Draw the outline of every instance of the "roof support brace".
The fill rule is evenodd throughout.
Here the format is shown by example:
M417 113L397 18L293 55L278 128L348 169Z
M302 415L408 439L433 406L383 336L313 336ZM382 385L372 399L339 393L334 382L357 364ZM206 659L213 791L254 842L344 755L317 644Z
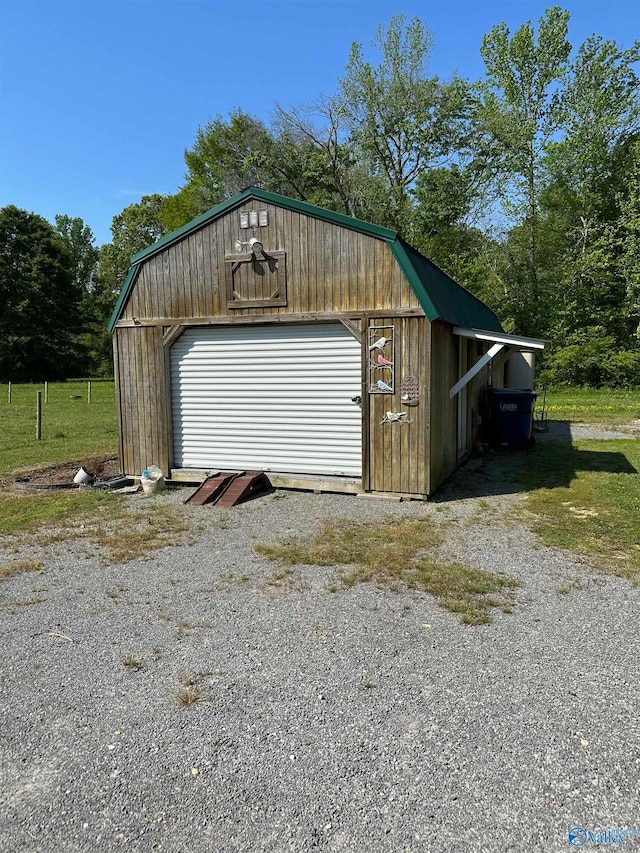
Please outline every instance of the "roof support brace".
M479 329L467 329L459 327L454 327L452 334L472 339L502 343L516 347L522 351L527 351L544 350L548 341L516 335L512 335Z
M494 343L490 348L464 375L450 390L450 399L453 399L469 382L473 378L505 347L505 343Z

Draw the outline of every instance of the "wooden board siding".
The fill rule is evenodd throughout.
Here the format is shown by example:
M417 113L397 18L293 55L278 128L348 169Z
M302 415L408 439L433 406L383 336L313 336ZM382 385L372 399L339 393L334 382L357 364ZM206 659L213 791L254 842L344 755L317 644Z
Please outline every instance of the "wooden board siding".
M142 262L121 320L171 320L173 324L184 319L232 316L237 319L269 314L345 313L387 309L419 309L419 304L386 242L343 227L268 204L269 226L253 229L239 229L239 212L266 206L250 201ZM233 254L235 240L248 241L253 235L261 240L266 251L286 251L287 306L267 306L228 309L225 274L225 255Z
M137 327L117 330L114 340L114 353L119 431L120 460L123 473L130 475L139 475L142 470L154 464L167 473L170 469L170 410L168 398L167 372L163 347L161 327Z
M456 467L457 431L457 400L449 398L449 391L458 379L458 338L452 334L451 326L437 320L431 326L431 398L430 473L429 494L433 493L436 489Z
M450 325L438 321L433 330L386 241L314 217L251 200L142 261L113 337L120 426L120 453L123 473L135 475L153 463L169 474L173 465L173 450L169 356L172 344L186 327L213 324L281 323L350 320L362 325L362 409L363 465L362 488L368 491L426 498L445 478L456 464L456 407L447 394L457 378L457 339L453 339ZM387 325L394 327L394 394L370 394L368 384L368 327ZM265 279L253 280L260 267L249 262L234 272L234 262L229 256L247 257L247 252L236 253L235 242L248 240L255 235L269 252L284 252L277 276L280 293L286 293L286 305L268 304L274 289ZM239 228L239 213L266 207L270 225L253 229ZM401 380L410 374L418 380L420 399L418 406L406 407L401 402ZM229 307L235 282L243 299L254 299L261 304ZM386 412L406 412L411 423L382 423Z
M369 321L372 326L394 326L394 394L369 393L368 384L362 390L367 402L369 430L365 465L368 459L368 476L362 485L374 492L390 492L425 497L428 493L429 436L430 410L429 375L430 324L423 318L399 318L390 316ZM418 381L420 400L418 406L406 407L401 402L401 384L404 376L414 375ZM407 413L410 423L383 423L387 411ZM367 379L369 355L367 334L364 348L365 368L363 372Z

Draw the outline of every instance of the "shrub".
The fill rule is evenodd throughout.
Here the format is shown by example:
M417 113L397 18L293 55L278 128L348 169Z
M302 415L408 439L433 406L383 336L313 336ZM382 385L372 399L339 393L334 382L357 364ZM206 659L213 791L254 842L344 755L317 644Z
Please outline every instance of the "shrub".
M619 388L633 388L640 387L640 350L617 350L613 339L607 336L603 336L572 343L549 354L546 358L538 379L539 384L545 384L557 387L581 386Z

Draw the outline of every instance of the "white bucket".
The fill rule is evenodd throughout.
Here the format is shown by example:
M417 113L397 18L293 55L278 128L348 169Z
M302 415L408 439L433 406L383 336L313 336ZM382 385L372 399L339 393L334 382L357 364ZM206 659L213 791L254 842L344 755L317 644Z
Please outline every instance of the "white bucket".
M95 478L90 474L82 467L80 468L74 477L73 482L79 485L84 485L93 483Z
M163 473L157 466L150 466L149 469L142 470L141 483L144 494L152 494L164 489L166 485Z

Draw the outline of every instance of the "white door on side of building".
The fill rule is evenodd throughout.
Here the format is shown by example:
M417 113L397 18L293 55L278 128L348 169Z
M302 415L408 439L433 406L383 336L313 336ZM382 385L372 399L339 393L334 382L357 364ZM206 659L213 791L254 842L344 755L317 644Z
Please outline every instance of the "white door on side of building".
M362 434L361 411L351 398L361 395L361 344L341 322L306 324L278 324L193 327L185 331L171 347L171 384L175 468L250 470L362 477Z

